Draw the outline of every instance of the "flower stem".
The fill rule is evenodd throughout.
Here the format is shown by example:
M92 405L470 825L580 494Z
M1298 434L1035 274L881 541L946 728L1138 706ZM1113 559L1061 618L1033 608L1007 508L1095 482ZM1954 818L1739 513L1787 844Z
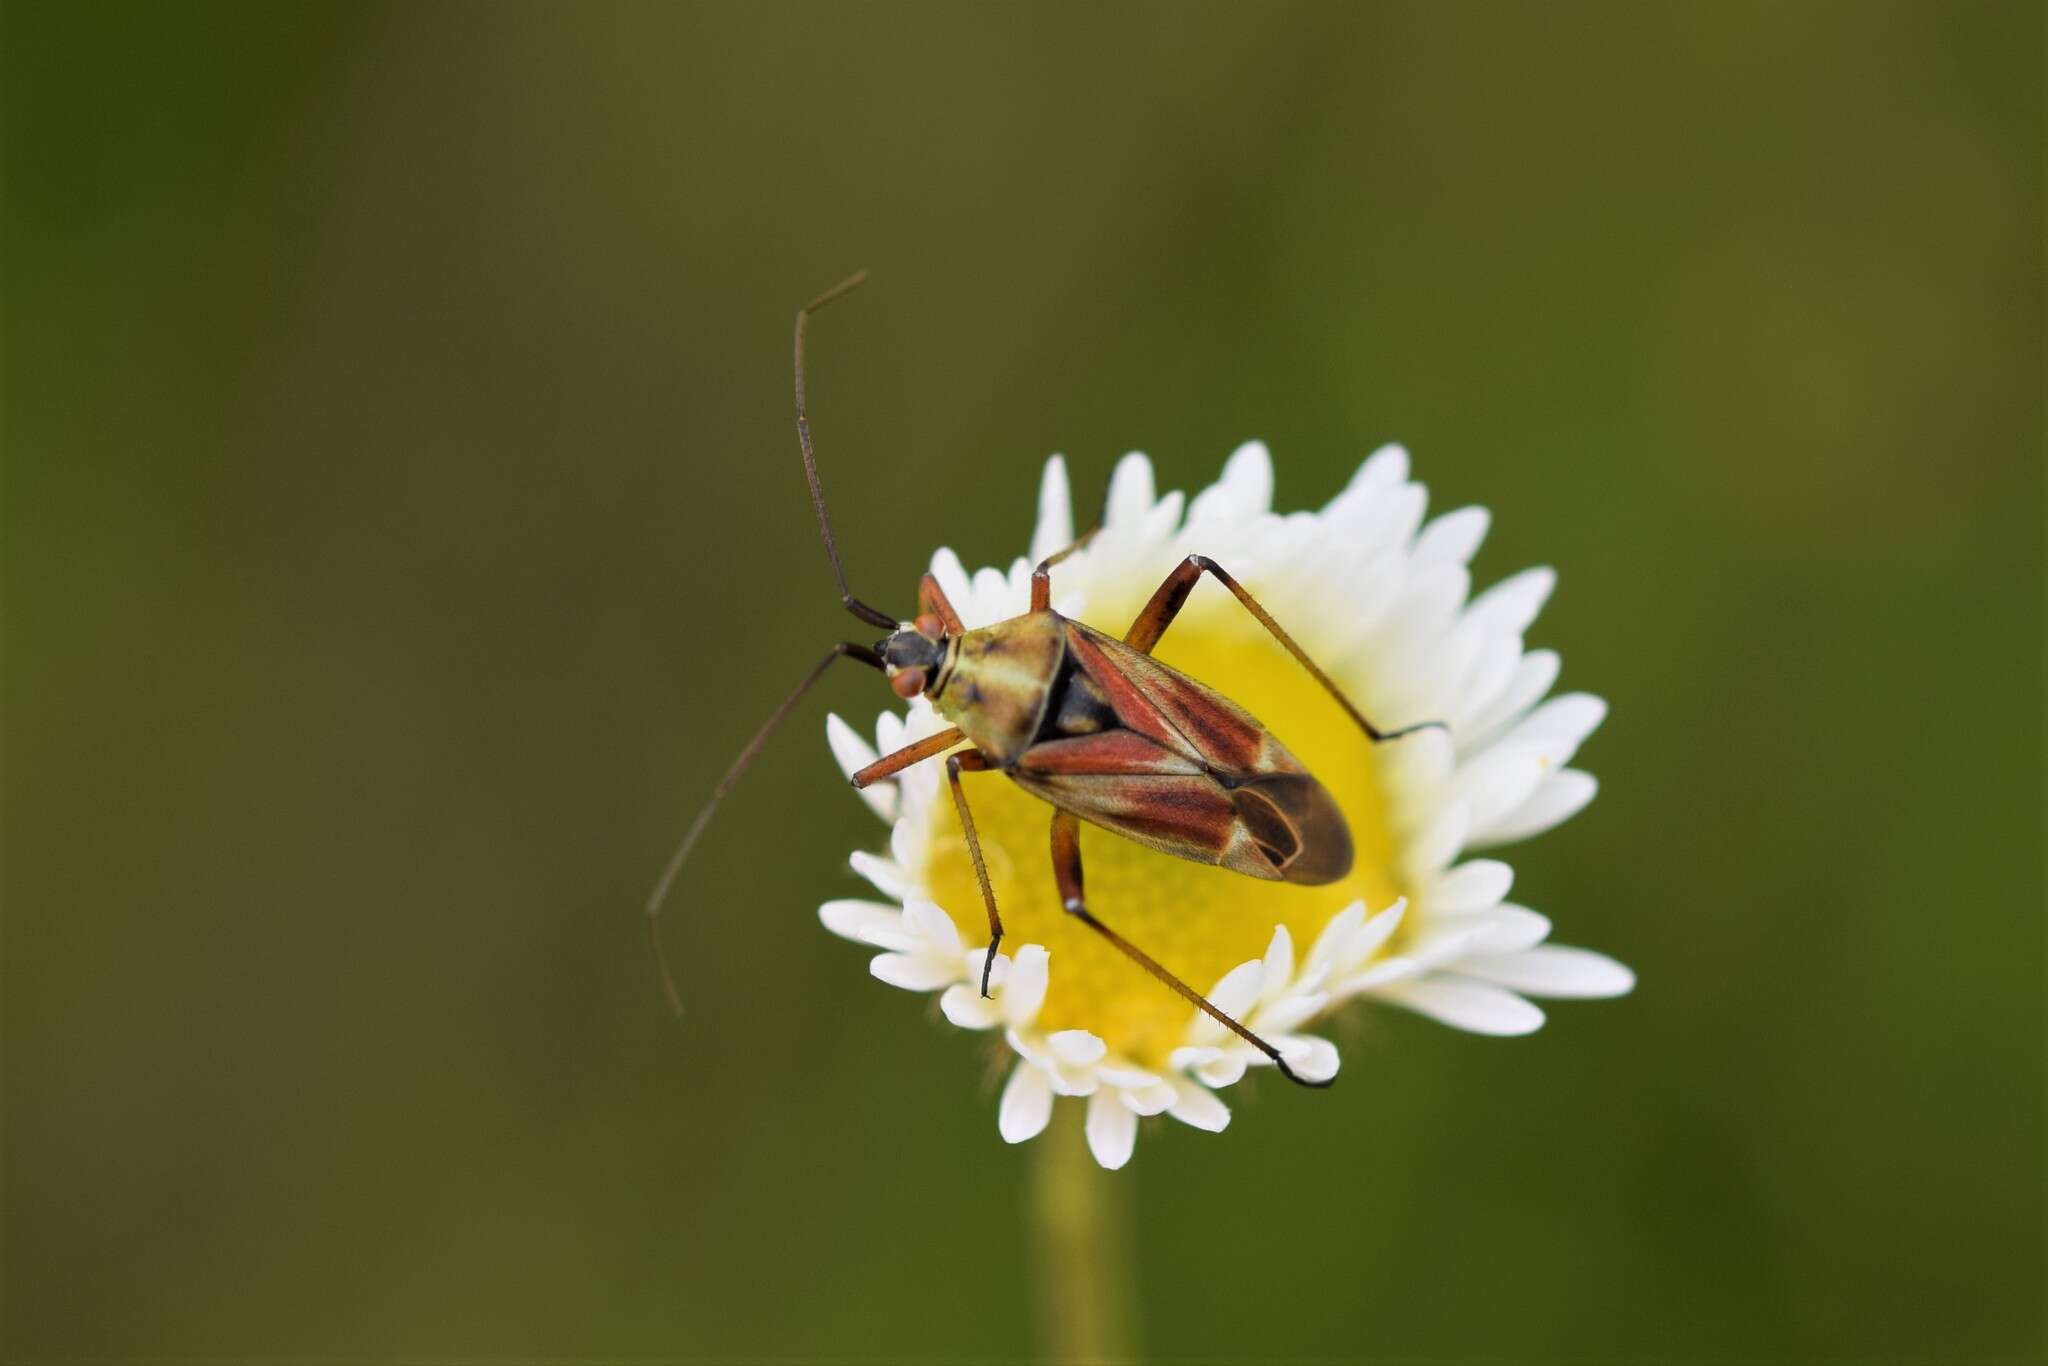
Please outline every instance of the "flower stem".
M1046 1132L1032 1145L1034 1164L1026 1214L1032 1235L1040 1353L1046 1360L1065 1362L1130 1362L1138 1360L1129 1175L1101 1170L1087 1148L1082 1105L1059 1105Z

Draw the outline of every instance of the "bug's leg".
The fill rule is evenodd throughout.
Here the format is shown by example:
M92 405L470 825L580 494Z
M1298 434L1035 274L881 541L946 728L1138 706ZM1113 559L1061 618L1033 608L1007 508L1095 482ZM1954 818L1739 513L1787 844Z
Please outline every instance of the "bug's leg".
M865 282L867 273L863 269L814 298L797 311L794 328L794 382L795 416L808 485L822 537L843 606L856 617L879 629L894 630L898 624L894 618L851 595L829 520L815 458L807 409L804 358L805 331L809 316Z
M1374 743L1393 740L1426 728L1446 728L1443 721L1428 721L1382 732L1358 710L1331 679L1238 581L1207 556L1190 555L1166 577L1126 634L1124 643L1149 654L1178 614L1204 571L1228 589L1255 619L1301 664Z
M773 733L834 660L847 656L882 671L887 668L879 656L867 647L849 642L835 645L778 706L730 766L676 848L644 907L649 935L662 987L672 1009L679 1015L683 1008L661 941L657 919L663 903L679 871L719 805Z
M1096 918L1086 906L1079 840L1079 819L1066 811L1054 811L1051 828L1051 849L1054 874L1064 911L1076 917L1173 991L1269 1058L1286 1078L1302 1085L1320 1089L1332 1085L1334 1080L1312 1081L1294 1073L1277 1049L1208 1001L1155 960Z
M873 783L887 778L915 764L936 756L963 741L964 737L959 728L948 728L882 757L875 762L855 772L849 780L854 789L862 789Z
M1073 543L1043 560L1035 568L1031 577L1031 610L1035 612L1049 609L1051 596L1050 573L1051 569L1078 551L1086 547L1100 530L1099 525L1086 533Z
M947 770L953 799L963 827L968 848L988 917L991 939L984 961L981 979L981 996L988 998L993 963L1004 932L987 872L976 829L965 796L960 774L964 771L987 771L988 762L978 751L968 751L948 757Z
M948 635L957 636L964 633L965 629L956 611L944 593L934 575L927 573L921 578L918 601L920 614L929 613L938 616Z

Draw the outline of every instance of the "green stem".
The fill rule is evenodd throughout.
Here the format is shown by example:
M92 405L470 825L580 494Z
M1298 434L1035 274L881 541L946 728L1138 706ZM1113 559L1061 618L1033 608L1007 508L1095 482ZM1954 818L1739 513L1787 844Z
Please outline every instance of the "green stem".
M1046 1360L1065 1362L1132 1362L1138 1360L1129 1173L1102 1171L1087 1148L1082 1105L1060 1104L1047 1131L1032 1144L1034 1165L1026 1215L1032 1234L1040 1352Z

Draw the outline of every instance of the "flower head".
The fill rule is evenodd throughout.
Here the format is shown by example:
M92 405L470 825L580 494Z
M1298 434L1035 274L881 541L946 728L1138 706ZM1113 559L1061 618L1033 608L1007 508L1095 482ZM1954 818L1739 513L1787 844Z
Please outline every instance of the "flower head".
M1343 1004L1368 996L1473 1032L1508 1036L1534 1031L1545 1017L1529 997L1612 997L1632 988L1630 971L1596 952L1548 945L1549 921L1507 900L1513 872L1505 862L1466 854L1549 830L1590 801L1596 782L1569 762L1606 712L1600 699L1580 692L1546 699L1560 667L1554 652L1524 650L1523 636L1554 584L1550 570L1527 570L1473 597L1467 565L1489 525L1486 511L1468 507L1424 523L1425 497L1399 447L1381 449L1321 512L1273 513L1271 463L1263 445L1248 444L1231 456L1219 481L1193 498L1156 494L1146 457L1129 455L1116 468L1100 533L1053 572L1055 610L1119 637L1171 569L1195 552L1224 564L1383 731L1430 720L1445 724L1376 745L1228 592L1200 585L1153 652L1163 662L1225 694L1267 725L1335 797L1357 850L1349 876L1323 887L1266 882L1164 855L1090 825L1082 827L1089 907L1100 918L1279 1050L1299 1077L1325 1081L1339 1070L1338 1049L1312 1027ZM1271 1060L1163 986L1063 908L1047 858L1049 807L996 774L964 778L1011 954L997 954L988 998L979 989L988 932L978 886L940 765L926 763L861 794L891 829L887 854L855 852L851 863L883 899L830 901L820 911L828 929L877 949L872 974L907 991L938 992L944 1017L961 1028L999 1034L1016 1058L998 1110L1001 1137L1015 1143L1039 1133L1058 1097L1086 1098L1089 1145L1106 1168L1129 1160L1139 1118L1163 1113L1212 1132L1229 1122L1219 1091ZM1046 465L1029 557L970 574L948 548L934 554L932 572L969 629L1027 611L1031 565L1074 539L1065 464L1056 456ZM836 716L827 723L831 749L847 773L944 726L921 697L875 724L872 745Z

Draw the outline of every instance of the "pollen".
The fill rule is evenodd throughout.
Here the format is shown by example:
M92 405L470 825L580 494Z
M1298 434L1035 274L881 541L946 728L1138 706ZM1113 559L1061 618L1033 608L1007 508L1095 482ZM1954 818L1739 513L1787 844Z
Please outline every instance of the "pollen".
M1087 906L1098 919L1137 945L1197 991L1207 992L1226 972L1263 954L1277 926L1285 924L1297 945L1311 945L1330 918L1356 900L1380 909L1403 894L1373 746L1330 696L1222 590L1205 583L1153 652L1161 661L1231 698L1266 725L1334 796L1349 826L1356 854L1352 872L1340 883L1313 888L1265 881L1153 851L1104 829L1083 824L1081 838ZM1005 948L1040 943L1050 952L1050 984L1036 1024L1040 1031L1088 1030L1134 1064L1161 1069L1186 1036L1193 1008L1060 906L1049 855L1052 808L994 773L963 778L1005 932ZM931 802L927 864L920 879L969 944L987 942L987 924L978 885L952 803ZM1088 624L1120 637L1144 599L1084 612ZM1295 629L1313 655L1313 630Z

